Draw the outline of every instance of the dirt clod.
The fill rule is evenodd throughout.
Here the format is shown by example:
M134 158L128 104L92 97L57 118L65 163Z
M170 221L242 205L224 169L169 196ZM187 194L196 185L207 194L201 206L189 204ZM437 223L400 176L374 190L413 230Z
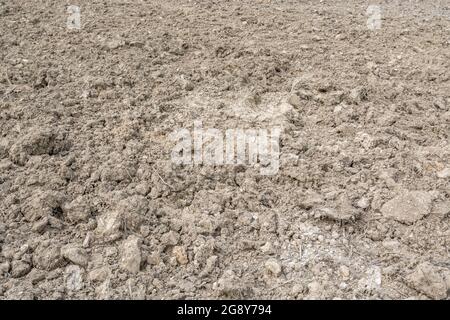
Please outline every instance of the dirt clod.
M382 206L381 211L385 217L392 218L400 222L405 223L413 223L417 221L430 213L432 201L432 197L429 193L421 191L411 191L402 194L389 201Z
M89 261L89 257L86 251L82 248L72 245L67 245L61 249L61 253L63 257L67 260L72 263L80 266L84 268L87 267Z
M15 278L19 278L24 276L29 273L29 272L31 269L30 263L29 265L28 263L21 261L13 261L11 265L11 276Z
M442 274L438 267L434 266L430 262L425 262L420 264L415 268L413 272L407 275L406 279L409 284L416 290L432 299L443 299L447 298L448 290L447 284Z
M51 271L60 267L64 264L63 261L64 260L61 254L61 250L60 246L56 245L51 245L47 246L39 246L36 250L33 255L33 264L39 268L47 271Z
M121 268L131 273L137 274L140 270L142 258L140 248L140 238L132 235L125 240L123 242L121 246L120 260L120 264Z

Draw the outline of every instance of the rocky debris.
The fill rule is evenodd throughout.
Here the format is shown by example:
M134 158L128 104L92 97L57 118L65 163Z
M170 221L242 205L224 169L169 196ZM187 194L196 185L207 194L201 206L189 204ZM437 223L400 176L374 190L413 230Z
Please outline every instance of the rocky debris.
M93 282L103 282L110 278L111 276L111 270L109 266L105 266L97 268L89 272L88 279Z
M318 281L312 281L307 285L308 291L308 299L321 299L323 298L324 290L323 284Z
M28 284L29 285L25 284L21 286L16 285L11 287L6 291L4 295L6 300L33 300L35 299L35 295L33 292L33 288Z
M63 212L67 220L71 222L77 222L86 221L89 217L91 213L91 208L87 199L83 196L79 196L71 202L65 203L62 207Z
M270 242L266 242L265 244L260 247L260 249L263 253L268 254L272 254L276 251L275 250L272 243Z
M112 293L111 282L108 280L105 281L100 284L100 285L95 288L96 299L104 300L111 299Z
M406 276L406 281L412 288L433 299L446 299L448 295L448 289L447 284L439 268L435 266L428 262L423 262L418 265L414 270L414 271Z
M33 285L35 285L40 282L43 281L46 277L46 272L38 269L32 269L28 275L28 278Z
M29 272L31 269L30 263L29 265L28 263L21 261L13 261L11 265L11 276L14 278L19 278L24 276L29 273Z
M135 274L140 271L141 261L142 259L140 247L141 239L134 235L130 235L126 240L124 240L121 246L120 267L125 270L131 273Z
M135 195L119 201L114 210L106 212L99 217L97 221L97 227L96 232L99 239L105 242L111 242L117 240L122 237L122 232L125 228L138 233L141 225L147 216L149 208L148 202L146 198L142 196Z
M350 90L350 91L348 94L348 99L350 103L354 103L358 104L364 101L368 100L368 92L366 88L362 86L358 86Z
M435 213L442 217L443 218L450 217L450 200L448 201L437 201L433 207L433 213Z
M219 296L227 298L241 298L247 294L248 294L251 289L246 286L236 275L232 270L226 270L222 275L217 282L213 283L213 289L218 292Z
M4 241L6 232L6 225L0 222L0 243L1 245Z
M192 250L194 255L193 258L193 265L197 268L195 269L200 269L204 267L209 257L213 256L215 248L215 241L212 239L208 239L201 237L199 237L194 245L193 250Z
M211 256L206 259L206 261L205 266L203 272L202 270L201 276L205 276L211 273L216 268L218 261L218 257L216 256Z
M421 219L430 213L432 201L432 196L428 192L420 191L409 191L402 194L387 202L382 206L381 211L385 217L394 219L399 222L407 224L411 224Z
M57 279L63 274L63 270L60 268L58 268L46 273L46 280L52 280Z
M183 90L188 91L193 91L195 87L194 83L192 81L185 79L183 79L182 84L182 86Z
M60 267L64 266L64 259L61 255L61 250L60 246L56 245L49 245L47 246L41 245L34 251L33 258L33 263L37 268L48 271L51 271Z
M67 134L66 132L57 128L34 128L26 135L22 137L15 143L11 147L9 151L10 158L15 164L24 165L30 156L37 155L55 155L70 148L71 144L66 138Z
M7 246L3 246L2 248L2 252L1 252L3 256L4 257L9 260L13 259L16 251L15 248Z
M297 298L302 294L304 293L305 289L305 287L300 283L296 283L298 284L294 284L292 287L290 294L293 298Z
M311 97L312 93L311 93L314 89L314 87L316 80L313 73L304 73L299 77L294 80L292 84L291 91L298 95L303 99L308 99Z
M127 181L132 177L130 172L130 168L124 164L121 163L117 164L118 163L113 164L105 163L104 165L100 167L100 173L101 171L100 177L103 182L108 182L119 183L123 181Z
M11 266L9 262L7 261L0 264L0 275L3 274L8 273L10 269Z
M115 246L109 246L104 248L104 255L107 257L113 257L117 256L119 252Z
M302 105L302 101L298 95L296 94L291 94L288 100L288 103L294 107L296 108L300 108Z
M123 39L117 38L116 39L112 39L107 41L104 41L102 48L109 51L114 50L115 50L124 46L125 45L125 41Z
M40 234L44 232L49 223L49 220L47 216L46 216L35 222L32 227L32 231Z
M53 216L48 216L47 219L48 217L49 226L54 229L60 230L64 229L65 225L61 220ZM60 211L60 210L61 209L57 208L56 212L59 217Z
M318 218L324 218L336 221L345 222L354 221L359 217L360 213L357 208L354 207L349 199L346 195L340 195L337 200L333 205L334 206L318 208L315 213Z
M272 258L270 258L265 262L265 266L266 270L269 274L274 276L277 277L281 274L282 270L282 268L280 264L276 259Z
M149 184L145 182L142 182L136 186L135 189L138 194L142 196L145 196L150 192L151 188Z
M0 159L6 158L7 157L9 153L10 143L6 138L1 138L0 136Z
M114 211L110 211L103 214L98 218L97 223L96 233L99 239L104 242L111 242L116 240L122 237L122 233L123 217L122 213L116 210Z
M31 256L28 254L33 251L32 250L32 249L28 243L21 245L19 249L17 250L15 250L15 254L14 254L13 258L17 260L21 259L24 261L31 262Z
M297 98L292 98L295 100L289 102L292 106L305 104L309 101L323 105L327 105L331 106L340 104L346 97L351 102L350 93L346 94L346 92L337 88L335 84L331 81L324 81L317 75L310 73L304 73L301 77L297 78L292 87L292 90Z
M134 195L120 201L117 206L116 211L123 213L124 221L125 225L128 230L132 230L134 232L139 232L141 224L144 222L145 218L148 218L147 215L149 208L148 200L143 196L138 195Z
M308 210L319 205L323 204L324 200L322 196L317 193L313 191L308 190L299 200L299 207L302 209Z
M183 246L175 246L172 251L172 253L176 259L179 264L184 265L188 264L189 260L185 249Z
M159 252L154 252L149 255L148 255L147 259L147 263L150 265L156 265L160 264L161 260L161 257Z
M83 249L84 247L85 249L90 247L91 245L91 243L94 237L93 232L89 231L86 235L83 241L82 245Z
M161 236L161 243L166 246L174 246L178 244L180 238L179 234L174 231L169 231Z
M33 222L45 217L54 215L58 216L62 213L61 206L65 199L65 197L62 193L51 191L45 191L43 192L37 192L27 199L22 207L22 211L25 217L28 221Z
M150 235L150 227L148 225L144 225L140 227L140 231L139 232L142 237L145 238Z
M79 247L74 245L68 245L64 246L61 250L61 253L64 258L68 261L72 263L82 267L85 268L87 267L89 261L89 257L85 249Z
M441 98L437 98L433 103L434 106L439 109L444 111L448 109L447 105L449 104L447 98L447 102L445 99Z
M371 293L380 289L382 284L382 277L381 268L377 266L372 266L366 271L365 276L358 281L358 285L361 291Z

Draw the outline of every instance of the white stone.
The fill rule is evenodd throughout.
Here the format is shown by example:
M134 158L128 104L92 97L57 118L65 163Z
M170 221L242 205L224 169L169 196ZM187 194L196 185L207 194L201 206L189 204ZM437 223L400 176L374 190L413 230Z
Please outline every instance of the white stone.
M278 261L276 259L272 258L270 258L270 259L266 261L265 266L266 270L271 274L277 277L281 274L282 268Z

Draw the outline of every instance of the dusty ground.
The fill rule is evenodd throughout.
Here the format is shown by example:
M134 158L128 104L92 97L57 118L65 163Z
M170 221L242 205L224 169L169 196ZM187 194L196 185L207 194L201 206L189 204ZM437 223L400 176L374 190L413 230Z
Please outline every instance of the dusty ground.
M0 299L158 298L395 299L415 298L448 299L450 285L450 98L449 1L391 1L221 0L75 1L0 0ZM221 129L282 127L280 169L277 175L263 177L256 166L179 166L172 164L170 133L177 128L192 128L194 120L203 120L203 126ZM376 30L368 29L366 10L370 4L382 7L382 26ZM81 30L70 30L66 26L68 4L81 7Z

